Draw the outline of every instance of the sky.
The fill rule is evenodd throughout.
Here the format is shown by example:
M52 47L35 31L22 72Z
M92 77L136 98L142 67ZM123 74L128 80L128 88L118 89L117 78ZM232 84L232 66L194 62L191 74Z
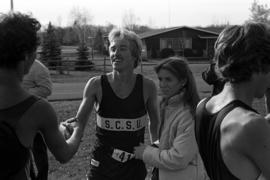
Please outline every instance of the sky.
M240 24L249 19L251 13L250 11L251 5L254 0L13 0L14 10L26 13L32 13L34 17L40 21L42 25L46 25L50 22L58 26L67 26L72 24L71 12L75 9L87 12L91 19L90 24L99 25L104 25L113 24L121 27L124 14L133 14L136 18L136 24L145 25L155 28L171 27L176 26L205 26L215 24L219 25L224 24ZM10 0L0 0L0 12L5 13L10 10ZM260 4L267 4L270 8L270 0L256 0Z

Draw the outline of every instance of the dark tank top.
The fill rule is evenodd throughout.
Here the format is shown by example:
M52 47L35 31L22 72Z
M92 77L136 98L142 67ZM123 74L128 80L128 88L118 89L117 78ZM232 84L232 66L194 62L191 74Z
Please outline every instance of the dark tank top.
M98 144L102 146L109 146L123 150L132 153L134 146L139 145L140 142L144 142L144 137L145 127L147 123L147 116L143 93L143 77L139 73L136 77L136 82L131 93L125 98L119 98L114 92L108 80L106 75L101 75L102 99L97 110L97 126L96 133Z
M26 167L28 163L30 156L30 149L22 145L17 136L15 130L15 128L18 122L24 114L39 98L34 96L30 96L30 97L19 103L11 107L4 109L0 109L0 179L7 180L15 179L26 180L28 172L27 173Z
M238 180L238 178L233 175L229 170L225 164L223 160L221 151L220 146L221 134L220 130L220 126L225 116L235 108L240 107L257 113L256 111L244 103L238 100L235 100L231 102L224 107L218 112L213 114L209 113L205 108L206 104L210 98L207 98L197 106L196 115L195 128L196 138L201 156L205 166L207 173L211 180Z

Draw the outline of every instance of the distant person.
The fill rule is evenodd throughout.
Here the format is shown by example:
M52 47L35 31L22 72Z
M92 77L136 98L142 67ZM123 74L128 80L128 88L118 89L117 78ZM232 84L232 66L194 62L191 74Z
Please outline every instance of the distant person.
M254 99L263 97L265 93L270 87L270 28L266 24L255 22L248 22L242 25L228 26L221 32L215 44L215 53L214 57L219 71L222 77L226 82L224 88L218 95L204 99L200 103L197 108L196 117L196 136L200 152L208 174L211 180L245 180L270 179L270 120L269 115L266 119L251 107Z
M162 95L162 99L160 104L161 116L161 124L159 128L159 148L148 145L141 144L140 146L135 147L135 157L142 160L147 164L158 168L158 178L152 178L152 180L156 179L163 180L203 180L208 178L203 167L202 161L199 154L194 131L194 127L195 119L194 121L196 106L199 101L199 97L193 75L186 61L182 58L175 57L171 57L164 60L158 65L155 68L159 80L159 84Z
M51 95L52 91L52 83L49 70L43 63L36 59L30 69L29 73L25 75L23 79L22 86L32 94L46 99L47 97Z
M216 68L216 63L212 61L211 62L209 66L206 70L202 72L202 79L208 84L213 86L212 92L212 96L213 96L221 92L224 86L225 82L222 78L219 77L215 69L216 69L215 66Z
M29 93L45 99L52 93L52 83L49 70L47 67L38 60L35 60L32 65L29 71L29 73L24 76L22 83L22 87L27 90L28 90ZM35 136L32 151L34 159L33 160L31 164L30 172L31 178L33 180L35 179L40 180L47 180L48 178L49 163L48 160L47 147L45 142L44 141L41 133L37 133L36 138ZM37 169L37 175L35 174L34 167L34 161Z
M84 91L83 99L76 116L81 126L85 127L95 104L96 118L96 139L93 143L94 147L91 153L90 168L89 174L87 175L89 180L145 180L147 173L145 165L143 161L134 158L133 149L136 146L144 142L145 132L148 122L148 116L150 120L150 128L151 134L150 138L153 143L157 138L158 111L157 98L157 91L154 82L146 78L139 74L134 74L134 69L137 67L141 60L142 43L140 39L134 32L123 29L113 29L109 34L109 51L112 67L112 72L91 78L86 85Z
M71 159L77 150L82 136L82 128L74 121L74 128L71 137L66 141L63 135L65 131L60 131L59 128L64 126L58 126L57 116L51 105L46 100L31 94L22 87L22 80L24 75L28 73L31 66L34 61L39 40L37 32L40 28L40 23L35 19L28 15L18 13L0 14L0 103L0 180L26 180L30 179L29 162L30 164L30 151L32 147L34 139L37 133L41 132L48 147L57 160L64 163Z

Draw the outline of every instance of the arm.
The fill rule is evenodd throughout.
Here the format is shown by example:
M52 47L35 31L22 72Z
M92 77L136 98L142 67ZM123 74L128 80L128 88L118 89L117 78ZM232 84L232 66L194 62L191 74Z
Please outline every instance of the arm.
M100 90L100 79L96 78L98 77L94 77L90 79L86 85L83 95L83 99L81 103L76 116L78 118L78 122L84 129L92 111L94 104L97 99L97 94Z
M181 122L177 123L177 126L174 132L168 132L171 134L176 133L176 135L172 142L172 146L167 149L160 149L149 146L148 145L143 153L143 158L144 162L154 166L160 168L171 170L177 170L186 168L188 165L194 158L197 152L197 148L194 131L194 120L189 111L186 110L176 117L177 119L181 119Z
M33 78L33 82L34 86L28 89L29 93L45 98L47 98L52 92L52 83L49 70L43 65L38 62L37 62L35 66L32 67L36 69L32 69L34 70L30 71L29 78Z
M270 168L269 164L270 160L270 126L269 122L265 119L261 117L254 117L244 126L240 142L247 142L245 143L238 143L238 146L243 153L250 159L259 170L265 179L270 179Z
M158 140L158 132L159 114L159 108L157 100L157 90L155 85L153 81L146 79L145 78L144 89L144 94L147 95L146 108L149 116L150 122L149 128L150 132L150 139L151 143L152 143L157 140Z
M81 103L78 111L77 114L78 121L73 128L73 132L71 136L67 141L63 141L64 139L63 135L61 133L57 124L56 122L56 125L51 124L48 125L48 128L45 128L42 132L45 136L45 140L49 148L56 158L59 161L63 163L67 162L75 153L77 150L87 122L92 110L95 98L96 86L97 82L96 84L95 78L93 78L89 80L89 81L86 85L84 90L83 99ZM56 118L50 117L46 119L53 119L57 122Z
M36 116L35 121L38 121L38 128L42 133L46 143L48 147L57 160L62 163L65 163L71 159L76 152L79 146L80 142L80 140L83 134L83 130L81 126L77 126L74 128L72 136L66 141L61 133L59 129L58 123L57 116L54 110L48 102L44 101L39 101L37 107L35 108L35 112ZM39 115L42 114L42 116Z

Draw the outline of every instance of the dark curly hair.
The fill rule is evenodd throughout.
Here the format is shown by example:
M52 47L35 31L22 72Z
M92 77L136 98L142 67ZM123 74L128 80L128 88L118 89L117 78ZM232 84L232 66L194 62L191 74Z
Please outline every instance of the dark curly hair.
M25 55L26 55L35 51L39 43L39 39L37 35L37 31L39 30L41 26L39 22L34 18L29 15L18 13L9 13L7 14L0 14L0 68L5 68L12 69L16 68L19 62L25 60Z
M217 63L217 69L223 79L232 83L236 83L250 80L253 73L266 73L270 71L270 31L269 27L265 24L256 22L247 22L243 25L239 25L229 26L224 29L220 34L215 44L215 52L214 59Z

